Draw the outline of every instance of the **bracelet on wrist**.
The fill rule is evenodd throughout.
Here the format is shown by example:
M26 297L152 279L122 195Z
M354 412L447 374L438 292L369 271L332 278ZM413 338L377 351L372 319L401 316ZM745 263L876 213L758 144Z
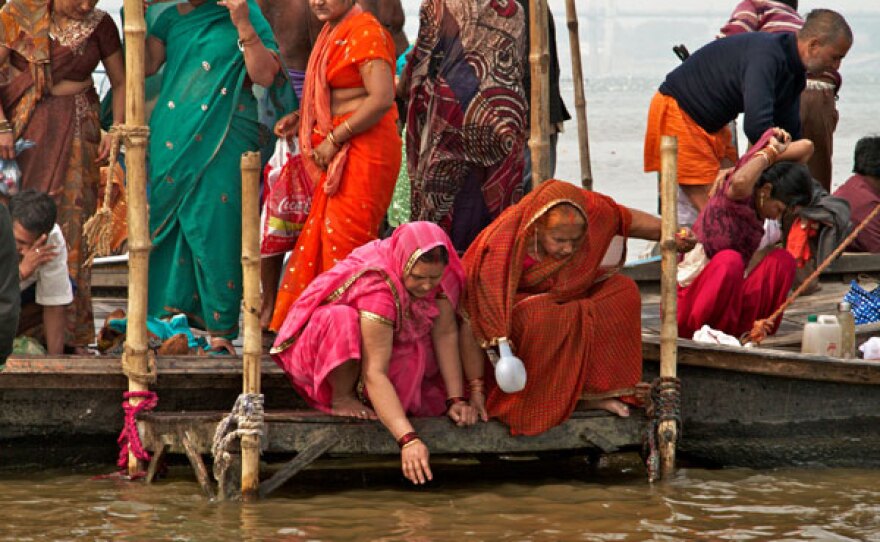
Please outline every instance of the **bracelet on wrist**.
M412 442L416 440L420 440L418 434L413 431L405 434L398 438L397 441L398 446L402 449L407 445Z
M240 36L237 41L239 50L243 52L245 48L249 46L254 44L259 41L259 37L256 34L243 40Z
M337 140L332 130L327 133L326 139L330 141L337 149L341 148L342 146Z
M416 438L408 442L401 447L401 451L411 446L416 444L416 443L421 441L421 439L420 438Z
M484 389L484 380L481 378L475 378L468 381L468 386L471 394L476 393L483 393Z
M451 397L447 398L445 402L447 410L448 410L454 405L458 403L462 403L467 401L466 400L465 398L461 396L453 396L455 397Z
M349 123L348 119L346 119L342 124L344 128L348 131L349 135L350 138L355 136L353 135L355 135Z

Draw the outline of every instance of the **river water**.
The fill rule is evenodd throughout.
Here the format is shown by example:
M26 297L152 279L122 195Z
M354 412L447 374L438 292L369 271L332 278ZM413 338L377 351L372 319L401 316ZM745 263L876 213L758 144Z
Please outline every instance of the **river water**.
M153 485L92 477L113 470L111 465L83 471L55 470L0 471L0 540L103 540L112 541L281 540L285 541L380 540L384 541L513 540L519 541L762 540L880 541L880 470L801 468L767 470L682 468L667 482L648 485L642 467L633 457L624 457L599 470L588 468L584 461L513 462L488 468L469 461L436 466L434 483L414 490L398 474L393 461L385 468L309 471L265 501L250 505L206 502L187 467L173 467L169 477ZM676 62L669 48L675 43L686 42L693 49L712 35L734 1L700 1L658 2L655 6L633 0L576 2L586 15L580 33L600 36L581 40L585 58L592 161L596 188L625 204L648 211L657 208L654 178L641 172L642 134L651 93ZM880 8L874 2L837 2L860 14L852 19L857 43L843 67L845 82L839 105L841 114L835 158L835 185L848 177L855 141L864 134L880 132L876 37L880 28ZM577 126L571 121L560 139L558 178L578 180ZM562 0L549 0L557 18L565 98L573 111L572 86ZM404 0L409 35L416 34L418 0ZM663 15L667 9L680 9L680 14ZM804 0L801 6L809 9L817 3ZM113 12L113 2L101 6Z
M880 541L880 472L860 470L786 469L773 471L680 469L670 481L648 485L639 466L620 465L595 472L569 462L521 477L522 464L513 462L501 476L484 477L479 466L447 473L438 468L436 480L428 487L415 490L389 472L337 483L331 473L278 493L256 504L216 503L205 500L185 468L173 468L171 478L151 486L117 480L93 480L87 474L56 471L7 475L0 482L0 499L5 518L0 525L0 541L73 540L139 541L154 540L195 541L209 540L322 541L344 540L387 541L509 540L514 541L769 540Z

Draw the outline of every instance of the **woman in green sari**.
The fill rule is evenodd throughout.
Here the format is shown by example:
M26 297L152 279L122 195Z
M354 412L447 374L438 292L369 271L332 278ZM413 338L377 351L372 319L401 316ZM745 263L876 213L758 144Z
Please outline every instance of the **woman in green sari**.
M173 4L155 4L148 9L146 72L151 75L164 64L162 89L150 120L150 228L153 245L150 261L149 315L187 314L191 323L210 332L212 349L234 353L230 340L237 338L241 297L241 190L240 159L242 152L259 150L261 134L253 85L260 85L276 96L275 102L295 105L295 97L284 75L272 31L257 5L251 0L191 0Z

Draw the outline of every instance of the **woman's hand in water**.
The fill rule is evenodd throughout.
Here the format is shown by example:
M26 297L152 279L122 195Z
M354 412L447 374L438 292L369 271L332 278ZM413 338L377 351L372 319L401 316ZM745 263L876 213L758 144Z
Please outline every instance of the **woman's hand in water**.
M419 485L432 480L432 474L429 464L429 451L427 447L421 439L416 439L405 445L401 452L401 458L402 470L405 477L413 483Z

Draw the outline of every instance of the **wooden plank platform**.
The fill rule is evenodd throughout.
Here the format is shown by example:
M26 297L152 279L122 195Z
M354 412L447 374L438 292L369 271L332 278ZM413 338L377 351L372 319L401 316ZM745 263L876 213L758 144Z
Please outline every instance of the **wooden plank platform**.
M516 453L555 450L594 450L607 453L640 446L646 419L641 411L634 410L630 418L620 418L604 411L576 411L568 421L537 436L511 436L506 426L494 421L458 429L447 417L410 418L414 428L429 446L432 454ZM399 455L399 449L387 430L377 421L368 421L332 416L315 411L299 410L295 411L270 411L265 414L266 435L262 451L270 453L294 453L306 449L314 433L330 431L337 434L339 439L326 453L345 455ZM156 451L166 447L170 453L185 453L179 437L181 431L187 432L197 452L208 455L217 424L226 413L213 411L180 413L161 412L145 413L138 417L138 427L147 450Z

